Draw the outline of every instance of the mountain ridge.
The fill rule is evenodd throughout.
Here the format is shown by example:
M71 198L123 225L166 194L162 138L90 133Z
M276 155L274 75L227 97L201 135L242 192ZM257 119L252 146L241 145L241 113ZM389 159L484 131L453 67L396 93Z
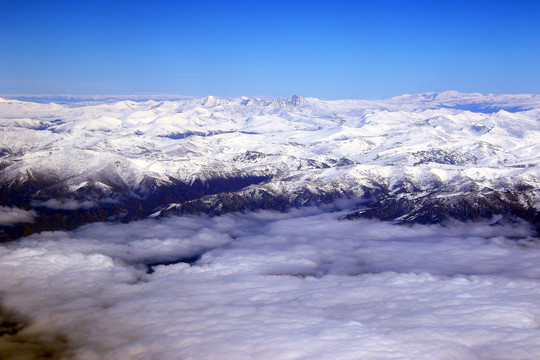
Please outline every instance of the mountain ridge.
M344 197L378 210L351 210L351 214L405 222L440 222L450 217L465 220L496 215L515 216L537 224L540 205L540 95L488 95L445 92L403 96L384 100L322 100L297 96L274 99L204 97L172 101L124 101L73 105L0 100L0 206L21 208L47 217L21 225L12 224L2 227L4 237L11 238L37 231L61 228L71 215L75 227L88 222L112 219L128 221L134 219L174 213L203 212L217 215L224 212L269 209L284 211L292 207L330 203ZM429 221L429 208L439 214ZM442 201L452 196L458 201ZM53 225L57 217L60 225Z

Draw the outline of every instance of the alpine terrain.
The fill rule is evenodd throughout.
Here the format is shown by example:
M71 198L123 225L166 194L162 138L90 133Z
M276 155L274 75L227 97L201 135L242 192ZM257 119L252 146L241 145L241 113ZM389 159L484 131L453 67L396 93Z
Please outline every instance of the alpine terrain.
M285 99L234 98L228 99L210 97L168 101L98 101L47 103L0 99L0 178L1 240L8 240L44 230L73 229L83 224L106 220L127 222L135 219L192 213L223 214L229 212L265 209L283 211L291 208L327 204L348 211L344 218L375 218L402 223L444 223L452 219L465 220L490 219L525 220L540 229L540 95L487 95L444 92L402 96L384 100L322 100L295 96Z

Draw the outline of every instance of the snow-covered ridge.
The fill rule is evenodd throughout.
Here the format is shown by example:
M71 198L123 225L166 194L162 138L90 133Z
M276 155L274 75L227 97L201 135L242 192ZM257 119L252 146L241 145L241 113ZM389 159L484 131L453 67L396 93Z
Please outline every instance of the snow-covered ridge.
M306 192L322 197L327 194L364 198L372 188L407 197L425 196L443 188L458 194L468 191L496 191L516 185L527 198L517 201L539 210L538 189L540 185L540 95L488 95L445 92L418 95L406 95L386 100L325 100L298 97L271 99L246 98L224 99L212 96L174 101L124 101L86 105L46 104L0 99L0 184L24 197L26 202L43 205L52 197L85 202L117 197L120 192L142 200L150 192L159 192L159 188L197 187L197 197L206 196L216 210L223 199L214 194L233 191L245 199L269 194L289 201ZM166 199L153 205L157 211L172 207L181 208L181 202L196 199L195 193L182 199L169 194ZM13 201L6 194L0 205L22 205ZM216 179L229 179L227 184L216 185ZM31 189L20 187L25 183L33 184Z
M491 111L505 107L516 110L538 106L540 95L536 94L498 94L462 93L455 91L444 91L419 94L407 94L384 100L345 100L355 102L364 106L388 106L395 105L402 106L415 104L424 106L439 107L464 107L468 106L476 110L486 110ZM0 101L11 100L19 100L40 103L54 103L75 106L103 103L112 103L122 101L134 101L138 102L151 101L187 101L201 99L193 96L169 94L110 95L84 95L62 94L51 95L31 94L0 94ZM243 96L239 98L226 98L231 101L238 100L247 104L252 100L273 100L269 97L261 98L251 98ZM272 99L278 102L302 102L306 99L295 95L288 99ZM216 96L209 96L204 99L216 99Z

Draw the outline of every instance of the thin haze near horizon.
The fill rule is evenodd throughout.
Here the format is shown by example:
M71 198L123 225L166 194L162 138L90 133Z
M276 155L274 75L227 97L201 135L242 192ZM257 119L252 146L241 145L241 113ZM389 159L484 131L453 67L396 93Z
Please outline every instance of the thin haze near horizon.
M540 93L540 1L275 1L271 2L223 1L139 1L95 1L3 2L0 14L0 93L55 94L180 94L196 96L288 96L295 94L326 99L353 98L385 98L402 94L449 90L489 93Z

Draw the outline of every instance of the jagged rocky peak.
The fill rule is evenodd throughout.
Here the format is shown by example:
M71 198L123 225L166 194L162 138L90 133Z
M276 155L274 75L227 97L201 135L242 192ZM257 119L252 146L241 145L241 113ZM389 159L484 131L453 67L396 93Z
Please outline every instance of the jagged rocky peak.
M238 99L239 104L246 106L250 104L252 101L249 97L243 96L239 98Z
M287 105L296 106L300 106L305 104L305 99L302 97L295 94L291 98L287 99L286 103Z

